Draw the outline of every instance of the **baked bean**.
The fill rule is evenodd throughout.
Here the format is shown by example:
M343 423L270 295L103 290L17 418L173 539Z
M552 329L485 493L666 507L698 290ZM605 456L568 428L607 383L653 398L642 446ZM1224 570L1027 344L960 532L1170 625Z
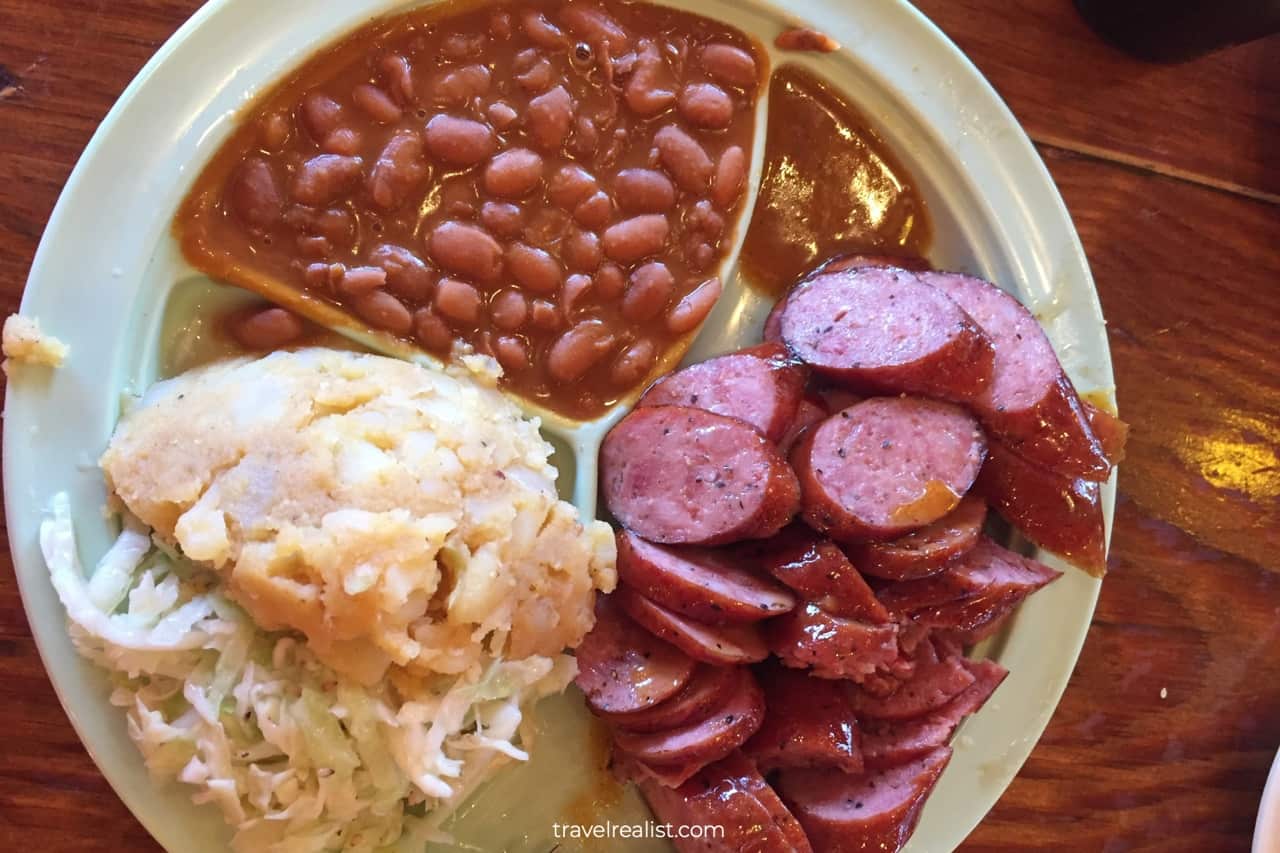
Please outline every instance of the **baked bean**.
M444 269L483 283L491 283L498 278L502 270L502 248L486 231L473 225L455 221L446 221L436 226L429 236L429 251L433 260Z
M553 379L560 382L571 382L580 378L606 356L614 341L606 326L600 320L585 320L562 334L547 352L547 371Z
M577 116L574 122L573 133L569 145L572 151L582 157L588 157L596 151L599 143L599 132L595 123L591 117L585 116Z
M530 321L535 328L545 331L551 331L557 329L561 324L561 315L555 304L545 299L534 299L530 306Z
M555 49L563 47L566 40L562 31L548 20L542 13L534 10L525 10L521 15L521 25L530 40L541 47Z
M340 293L350 296L366 293L385 286L387 277L384 269L374 266L348 268L336 286Z
M676 94L670 71L655 44L646 40L641 45L633 69L624 89L624 96L628 107L635 113L643 117L653 116L669 108L676 99Z
M332 252L332 244L328 239L322 236L300 236L296 241L297 248L304 257L317 258L327 257Z
M717 276L705 281L682 299L667 313L666 324L668 331L674 334L683 334L692 330L699 326L713 308L722 291L722 284Z
M377 122L384 124L390 124L399 121L403 114L402 109L385 91L378 87L367 83L361 83L354 88L352 94L352 102Z
M614 192L622 209L629 212L662 213L669 211L675 202L675 187L667 176L656 170L637 168L620 170L615 179Z
M482 33L464 33L457 32L447 35L441 47L441 53L447 58L454 61L461 61L477 57L483 50L487 42L487 36Z
M491 71L484 65L474 64L443 73L431 86L433 103L459 108L467 106L474 99L482 97L489 91L491 80Z
M465 167L474 166L492 155L496 146L492 130L482 122L439 113L426 124L426 145L429 152L437 159L451 166Z
M664 126L655 134L654 139L660 164L684 190L700 194L706 191L714 170L714 165L701 144L681 128L674 124Z
M438 211L447 217L462 219L471 219L477 216L480 204L474 181L468 175L450 177L440 186Z
M364 161L359 157L325 154L313 157L303 162L294 174L291 193L294 199L303 204L318 206L330 203L349 191L360 178Z
M282 112L274 112L267 115L264 119L261 126L261 137L263 149L270 151L279 151L288 140L290 130L288 118Z
M304 284L310 288L326 288L331 286L339 280L345 271L345 266L341 264L332 264L324 262L315 262L308 265L304 272Z
M563 240L561 246L561 255L567 267L573 270L583 272L592 272L598 268L603 258L600 238L593 232L574 229Z
M340 103L323 93L313 92L304 98L300 106L300 119L308 133L317 144L321 143L341 124L343 116L343 108Z
M350 212L342 208L329 208L314 213L310 216L308 227L315 233L328 239L335 244L348 245L354 240L354 221Z
M351 305L357 315L374 327L382 329L397 335L408 335L414 326L413 317L410 311L399 299L383 290L375 290L365 293L357 294L351 297Z
M735 145L727 147L721 155L717 164L712 187L712 200L721 210L731 210L736 204L745 183L748 165L746 154L741 147Z
M548 183L547 195L551 202L562 209L570 210L597 190L598 186L597 179L588 171L577 165L570 164L559 167L552 175Z
M481 222L487 230L504 239L511 239L519 235L523 227L523 212L517 205L503 202L486 202L481 206L479 217Z
M491 124L499 130L504 130L510 127L518 120L519 116L516 110L504 101L495 101L486 111Z
M553 80L553 71L550 61L535 48L528 48L517 53L513 59L513 65L514 77L521 87L530 93L547 91Z
M237 169L228 186L228 199L235 214L250 228L265 229L277 223L281 219L284 201L279 182L271 165L265 158L255 156L247 158Z
M379 244L370 251L367 259L368 263L381 269L385 274L387 289L399 297L414 302L420 303L429 297L434 283L434 276L427 266L416 254L401 246L389 244Z
M602 300L613 301L622 296L626 286L626 276L621 267L613 263L604 263L595 274L594 279L599 296Z
M634 322L641 322L651 319L661 312L669 300L674 290L674 278L666 265L660 262L649 262L636 269L631 276L621 304L621 311L624 318Z
M714 246L706 242L692 242L687 250L688 261L691 270L699 273L704 272L710 268L714 262L716 255Z
M598 230L606 225L613 219L613 202L609 195L602 191L596 191L576 205L573 212L574 219L585 227Z
M679 96L678 109L682 117L693 126L711 129L723 129L730 125L734 112L734 102L726 92L713 84L703 83L685 85Z
M632 387L639 383L651 370L656 358L657 352L654 343L648 339L642 339L633 343L619 354L611 367L610 379L613 384L620 387Z
M506 255L507 268L514 279L527 290L539 294L552 294L559 288L562 278L560 264L546 251L521 243L513 243L507 248Z
M512 23L510 14L504 11L500 12L495 12L490 16L489 27L490 33L502 40L508 40L512 34Z
M666 216L659 214L645 214L622 221L611 226L603 234L603 245L605 253L609 258L624 264L632 263L659 252L666 244L669 233L669 224Z
M574 2L562 6L560 13L560 18L570 31L584 40L594 47L598 48L603 45L609 55L620 54L629 49L629 38L627 32L614 20L600 9Z
M573 117L573 106L572 99L565 87L560 85L529 101L526 119L526 129L537 145L548 151L558 150L563 144L568 134Z
M686 213L685 227L686 231L706 237L711 241L716 241L723 235L725 227L724 217L715 211L710 201L703 199L694 204L692 208Z
M721 82L747 90L753 89L758 84L758 74L755 59L745 50L726 44L708 44L702 50L700 55L701 65L708 74Z
M302 320L287 310L276 307L270 307L247 314L241 314L232 320L229 331L236 341L246 348L252 350L269 350L283 347L301 338L305 330Z
M557 208L547 207L540 207L535 209L530 221L523 231L524 241L531 245L543 248L553 248L558 244L569 223L569 214Z
M481 296L475 287L463 281L445 277L437 282L434 300L434 306L437 312L456 326L473 327L480 320Z
M412 75L412 69L407 59L399 54L391 54L384 57L380 63L380 67L387 81L389 92L393 98L403 105L410 105L417 101Z
M560 304L567 316L571 315L578 305L589 293L593 287L593 279L587 275L579 273L567 276L560 297Z
M375 204L384 210L391 210L404 204L429 174L429 167L426 161L422 138L415 130L401 129L394 133L384 147L371 171L368 183L368 190Z
M524 148L513 148L498 154L491 160L485 170L483 178L486 191L498 197L513 198L526 195L541 183L543 167L542 157L534 151Z
M519 337L508 335L498 336L494 344L493 349L496 358L506 372L518 372L527 369L529 365L529 359L526 345Z
M424 307L417 310L413 316L414 334L418 341L425 349L438 353L448 353L453 339L453 333L446 322L430 307Z
M359 132L350 128L338 128L328 135L320 149L325 153L352 156L358 153L362 146L363 139Z
M489 309L493 324L498 328L505 331L517 331L525 324L529 314L529 306L528 301L524 294L517 290L511 289L501 291L493 297Z

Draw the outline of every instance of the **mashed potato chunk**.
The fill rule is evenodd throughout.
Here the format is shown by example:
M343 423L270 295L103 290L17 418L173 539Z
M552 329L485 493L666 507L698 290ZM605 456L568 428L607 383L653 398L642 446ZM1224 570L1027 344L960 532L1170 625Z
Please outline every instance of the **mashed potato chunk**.
M2 366L6 374L11 370L10 362L61 367L69 351L69 347L59 339L42 331L37 319L19 314L14 314L6 318L0 338L0 343L5 359Z
M231 594L265 629L299 629L322 660L355 678L374 681L392 664L426 672L460 673L497 654L514 659L551 654L576 645L591 625L595 590L611 590L615 582L613 532L600 521L583 524L574 508L556 497L550 446L515 406L494 389L453 372L442 372L383 357L318 348L216 363L154 385L120 423L101 462L110 487L134 514L191 558L213 567L226 579Z

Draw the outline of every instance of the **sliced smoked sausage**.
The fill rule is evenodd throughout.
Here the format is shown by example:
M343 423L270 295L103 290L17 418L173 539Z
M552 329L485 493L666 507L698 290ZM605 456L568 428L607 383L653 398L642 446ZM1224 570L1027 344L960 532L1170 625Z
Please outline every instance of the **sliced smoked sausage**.
M764 629L772 652L789 668L810 669L816 677L861 681L879 669L888 666L898 659L898 626L892 623L875 625L829 614L815 604L807 603L782 616L769 620Z
M693 620L666 608L628 587L620 587L614 594L625 611L639 624L657 636L683 651L695 660L716 665L739 665L757 662L768 658L769 650L757 625L713 625Z
M845 685L777 666L763 666L756 671L765 693L766 710L764 723L743 749L765 773L784 767L832 767L851 773L860 773L863 769L860 744L861 736L854 709Z
M732 667L699 665L683 689L674 696L651 707L632 712L598 714L612 727L622 730L638 732L654 732L675 728L692 719L705 717L713 708L722 705L737 685L737 680Z
M903 397L870 399L847 408L808 430L791 452L790 459L800 481L804 518L811 526L841 542L857 542L895 538L934 522L952 511L974 482L986 454L986 440L976 420L959 406L938 401Z
M689 407L659 406L636 409L620 421L607 435L600 453L604 502L618 522L651 542L708 545L772 536L793 517L799 506L799 486L794 473L772 444L753 428L740 420Z
M908 535L891 541L849 546L848 553L862 572L878 577L894 580L906 580L928 576L942 570L948 562L971 550L979 541L987 511L986 505L980 497L970 494L965 497L954 510L941 519Z
M682 652L650 634L634 622L607 596L599 596L596 607L596 624L575 651L579 671L575 681L586 695L588 703L594 710L613 713L630 713L654 706L676 694L687 684L696 664Z
M1093 432L1076 391L1064 371L1045 332L1030 311L1009 294L989 282L974 277L952 273L923 272L920 279L950 297L984 330L994 349L994 368L991 382L971 403L986 427L1016 453L1063 475L1105 481L1112 467L1100 442Z
M890 622L890 614L840 548L802 523L793 523L771 539L758 543L745 544L738 549L744 559L767 572L806 599L817 604L829 613L877 623Z
M795 597L787 590L767 578L756 575L735 564L731 554L700 548L672 548L648 542L631 532L623 530L617 535L619 576L624 583L651 600L684 615L710 624L754 622L789 611L796 605Z
M994 356L991 343L980 327L943 292L924 283L915 272L883 267L866 267L834 273L824 273L798 284L786 300L781 319L781 335L786 344L815 371L856 390L868 390L883 393L914 393L964 402L979 395L990 381Z
M637 405L679 405L699 408L740 419L759 429L770 441L777 442L785 435L795 418L803 395L807 372L781 344L766 344L738 352L710 359L675 372L656 382L641 398Z

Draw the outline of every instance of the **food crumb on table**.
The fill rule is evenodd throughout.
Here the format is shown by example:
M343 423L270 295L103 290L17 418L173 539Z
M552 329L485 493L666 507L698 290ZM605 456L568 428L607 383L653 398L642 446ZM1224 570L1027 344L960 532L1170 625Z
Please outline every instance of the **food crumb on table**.
M3 328L3 352L5 359L0 365L6 374L11 375L11 361L35 365L44 365L56 368L62 365L69 352L69 346L54 336L42 332L37 318L15 313L6 318Z

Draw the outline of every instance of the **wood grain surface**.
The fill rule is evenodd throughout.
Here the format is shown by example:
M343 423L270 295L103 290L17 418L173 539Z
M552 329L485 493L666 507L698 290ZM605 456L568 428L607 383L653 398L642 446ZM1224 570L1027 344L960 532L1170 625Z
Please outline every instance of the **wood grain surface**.
M965 845L965 851L1248 851L1259 795L1280 737L1280 382L1280 44L1273 38L1170 67L1141 64L1096 41L1076 18L1068 0L920 0L919 7L959 44L989 78L1036 140L1081 233L1109 322L1121 413L1135 428L1123 467L1110 567L1091 633L1068 690L1045 736L1013 785ZM0 315L17 309L33 252L62 184L101 118L141 65L199 4L193 0L0 0ZM0 733L0 842L6 850L107 851L159 849L114 796L78 742L47 681L30 637L6 551L0 560Z

